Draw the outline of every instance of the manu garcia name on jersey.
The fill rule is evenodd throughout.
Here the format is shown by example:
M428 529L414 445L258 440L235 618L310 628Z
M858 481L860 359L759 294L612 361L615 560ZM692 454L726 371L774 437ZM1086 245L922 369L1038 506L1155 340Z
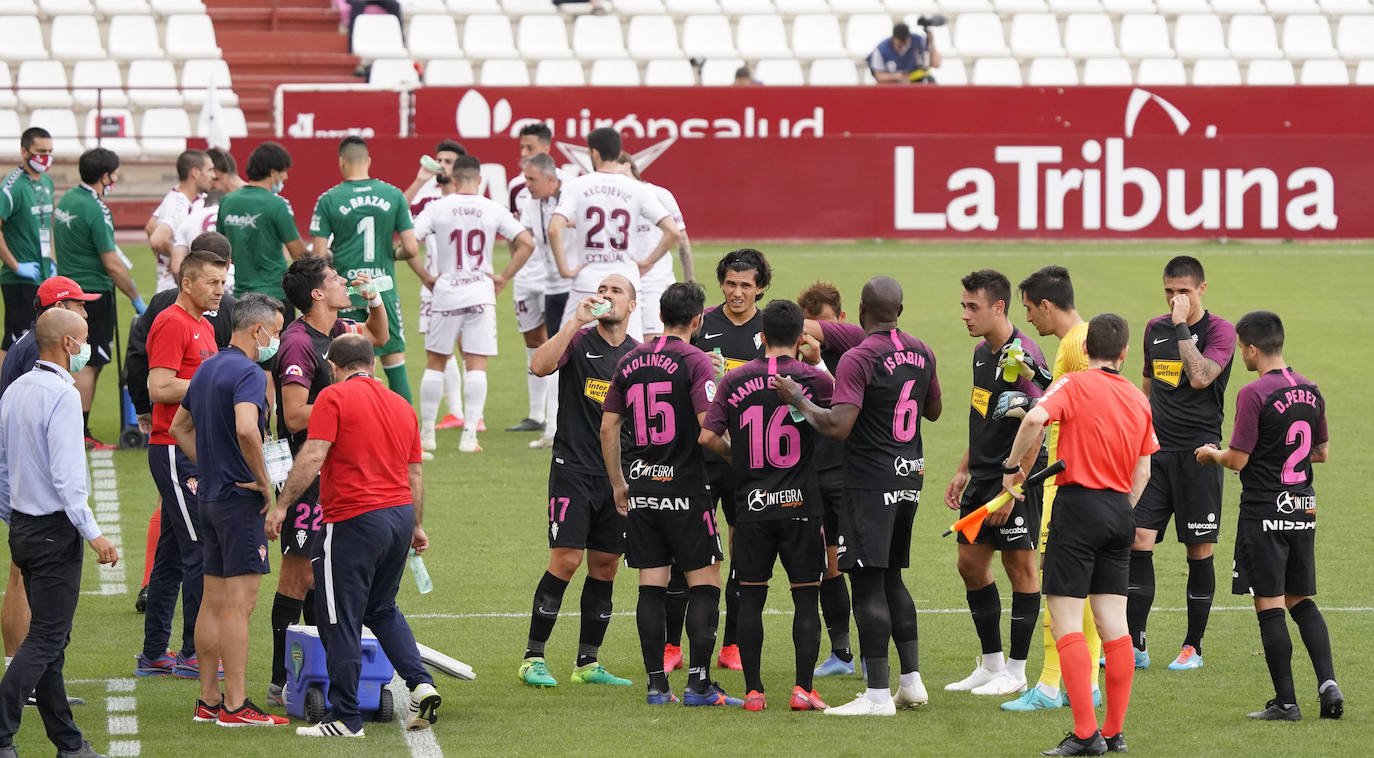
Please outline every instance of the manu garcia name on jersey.
M642 509L676 511L689 511L691 507L691 498L685 497L629 496L628 501L628 506L630 510Z
M750 490L746 500L749 511L754 512L759 512L771 507L784 508L800 508L806 504L802 489L791 488L772 492L760 489Z
M727 401L732 408L736 408L753 393L761 391L774 391L769 385L770 376L760 375L748 379L733 389ZM811 388L803 385L801 389L801 394L809 400L812 396Z
M882 365L889 375L895 374L896 369L901 366L910 365L922 369L926 368L926 357L921 353L911 350L902 350L886 356L883 361Z

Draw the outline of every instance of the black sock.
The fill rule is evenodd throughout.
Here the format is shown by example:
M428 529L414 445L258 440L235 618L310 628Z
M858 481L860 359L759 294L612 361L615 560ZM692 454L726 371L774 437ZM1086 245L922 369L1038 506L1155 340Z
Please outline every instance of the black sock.
M83 411L82 415L83 417L83 432L85 437L92 437L91 431L89 425L90 411Z
M612 612L612 598L613 582L595 579L589 576L585 579L581 599L581 625L579 639L579 649L576 662L576 666L583 666L597 661L599 648L603 641ZM660 644L659 654L661 666L662 647Z
M884 587L884 569L857 569L850 574L852 588L853 606L868 687L873 688L890 688L887 654L892 629Z
M690 588L685 627L689 643L688 658L688 688L698 693L704 693L709 685L711 657L714 652L719 621L720 588L708 585L698 585Z
M1130 554L1128 588L1127 616L1128 628L1135 650L1146 650L1146 625L1155 594L1155 581L1152 551L1142 551L1132 550Z
M555 624L568 583L546 571L541 578L534 594L533 605L525 658L544 657L546 643Z
M812 691L814 671L820 648L820 618L818 609L820 589L817 585L792 588L791 592L794 604L793 637L795 656L796 684L808 692Z
M1003 649L1000 634L1000 623L1001 609L999 593L995 581L979 589L966 591L966 597L983 655L1001 653Z
M764 635L762 613L768 592L768 585L740 585L737 637L746 690L764 692L760 674L761 664L761 652Z
M1289 612L1296 624L1313 665L1319 690L1329 681L1335 681L1334 670L1329 633L1322 614L1312 599L1308 598L1292 607Z
M1277 703L1281 705L1296 704L1291 667L1292 646L1283 608L1273 608L1260 611L1257 614L1265 657L1274 686Z
M910 594L901 577L901 569L893 568L884 571L884 588L891 628L891 636L898 653L901 674L919 671L919 658L918 629L916 611Z
M1009 658L1023 661L1028 658L1029 649L1036 630L1039 626L1038 619L1041 593L1022 593L1014 592L1011 605Z
M307 591L302 601L302 619L304 624L312 626L316 625L317 612L316 593L313 588Z
M1183 645L1192 645L1199 655L1202 654L1201 640L1204 636L1215 590L1214 558L1209 556L1201 559L1188 559L1188 576L1186 586L1187 629Z
M739 609L739 594L740 586L736 578L736 573L732 567L724 587L725 619L721 637L721 646L726 647L736 644L737 628Z
M674 565L671 570L666 599L665 609L666 619L665 642L681 648L683 628L687 611L689 590L684 574Z
M271 684L284 685L288 677L285 661L285 636L287 627L299 619L302 608L302 601L276 592L270 616L273 636L273 650L271 674Z
M664 628L665 620L664 607L667 590L663 587L640 585L636 610L636 617L643 661L648 678L648 689L662 692L668 690L668 682L664 669Z
M832 652L837 658L847 663L854 659L850 647L849 619L851 614L850 598L847 584L842 574L824 579L820 586L820 604L828 636L830 640Z

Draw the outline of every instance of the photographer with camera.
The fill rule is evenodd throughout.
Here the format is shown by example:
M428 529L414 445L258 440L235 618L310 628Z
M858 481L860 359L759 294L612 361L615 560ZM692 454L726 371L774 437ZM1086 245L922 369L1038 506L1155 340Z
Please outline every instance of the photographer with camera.
M933 40L929 32L929 27L944 25L946 19L941 15L919 17L916 24L922 28L922 33L913 37L907 23L898 23L893 28L892 36L880 42L868 58L868 65L877 82L901 84L912 83L935 83L929 72L931 67L940 67L942 60L940 53L934 49Z

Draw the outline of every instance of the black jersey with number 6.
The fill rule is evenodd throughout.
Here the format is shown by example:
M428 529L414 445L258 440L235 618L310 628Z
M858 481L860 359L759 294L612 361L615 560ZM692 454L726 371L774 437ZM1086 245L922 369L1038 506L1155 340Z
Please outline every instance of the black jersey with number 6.
M558 426L552 450L554 463L576 470L605 476L604 462L601 454L600 431L604 401L617 363L639 343L627 335L619 347L608 344L594 325L575 335L559 361L559 393ZM622 434L622 445L628 438Z
M1315 517L1312 451L1329 440L1324 399L1315 383L1288 368L1272 370L1241 389L1238 395L1235 426L1229 447L1251 455L1240 474L1242 518L1276 518L1307 522Z

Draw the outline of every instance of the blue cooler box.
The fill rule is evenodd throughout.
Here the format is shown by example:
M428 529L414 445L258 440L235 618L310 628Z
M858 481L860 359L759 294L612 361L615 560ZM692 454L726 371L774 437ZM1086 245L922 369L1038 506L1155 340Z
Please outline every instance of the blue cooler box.
M284 691L288 716L315 724L330 706L327 696L330 681L323 646L316 626L292 625L287 628L285 641L288 679ZM361 666L358 689L359 709L365 719L390 722L394 715L392 694L387 688L394 675L394 669L370 630L364 629L361 642Z

